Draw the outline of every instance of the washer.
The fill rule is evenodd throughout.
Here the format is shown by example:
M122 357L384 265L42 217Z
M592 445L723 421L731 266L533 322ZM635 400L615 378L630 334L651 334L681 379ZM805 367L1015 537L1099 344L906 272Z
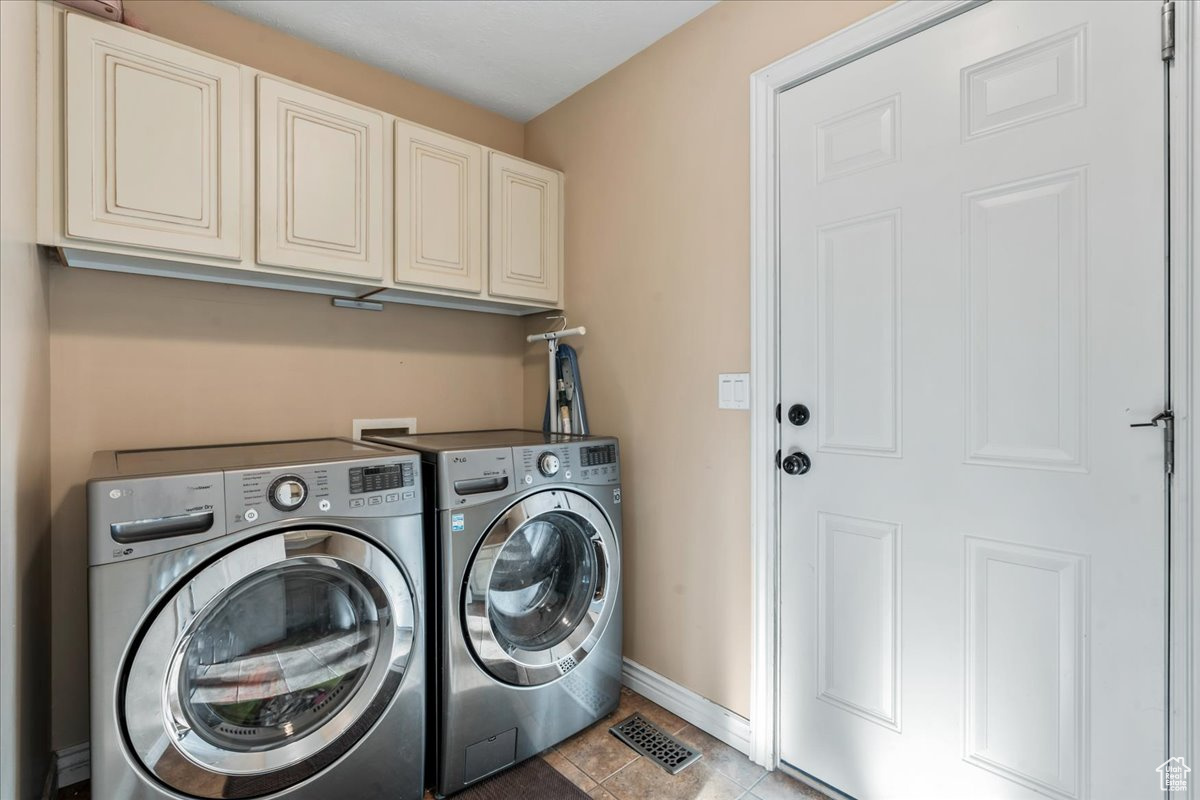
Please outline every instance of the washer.
M426 494L426 534L433 555L434 667L435 683L430 717L434 732L436 790L445 796L560 742L616 709L621 685L621 494L618 441L611 438L555 435L521 429L374 438L379 442L421 452Z
M257 444L96 453L88 486L90 559L91 691L91 776L93 797L150 800L169 798L421 798L423 790L425 697L424 562L419 458L411 453L341 438Z

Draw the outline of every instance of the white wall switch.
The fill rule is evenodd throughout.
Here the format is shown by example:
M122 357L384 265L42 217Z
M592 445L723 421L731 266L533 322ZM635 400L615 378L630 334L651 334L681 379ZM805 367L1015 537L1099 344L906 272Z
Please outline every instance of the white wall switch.
M749 373L727 373L719 375L719 408L727 409L749 410L750 403Z

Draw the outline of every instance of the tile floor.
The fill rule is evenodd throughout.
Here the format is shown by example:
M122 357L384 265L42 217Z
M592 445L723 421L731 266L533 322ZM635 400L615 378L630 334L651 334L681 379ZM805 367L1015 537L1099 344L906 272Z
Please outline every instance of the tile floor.
M778 772L768 772L731 747L701 731L649 700L627 689L622 689L622 700L616 712L562 744L543 753L542 758L596 800L827 800L825 795ZM628 747L609 732L610 726L623 720L635 711L664 730L702 753L702 758L674 776ZM91 796L85 782L60 791L59 800L88 800Z
M825 795L778 772L768 772L738 751L698 729L658 705L628 689L622 689L622 701L617 711L582 733L542 754L542 758L596 800L827 800ZM609 732L608 728L636 711L665 731L702 753L701 759L674 776L628 747Z

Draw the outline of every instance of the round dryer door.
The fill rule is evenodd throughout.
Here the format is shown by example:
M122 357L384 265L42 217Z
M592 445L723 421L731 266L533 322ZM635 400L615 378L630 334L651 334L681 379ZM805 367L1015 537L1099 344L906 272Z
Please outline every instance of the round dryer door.
M412 653L416 608L409 583L394 562L376 546L357 536L331 530L298 530L259 538L226 554L189 579L156 614L130 660L121 705L130 743L145 767L162 783L184 794L209 798L241 798L273 793L310 777L346 752L378 719L400 686Z
M610 599L616 596L617 541L612 526L601 510L585 496L574 492L557 490L534 493L508 510L488 529L469 568L463 599L467 641L482 666L495 677L508 683L526 686L544 684L563 676L586 658L605 629L614 605Z

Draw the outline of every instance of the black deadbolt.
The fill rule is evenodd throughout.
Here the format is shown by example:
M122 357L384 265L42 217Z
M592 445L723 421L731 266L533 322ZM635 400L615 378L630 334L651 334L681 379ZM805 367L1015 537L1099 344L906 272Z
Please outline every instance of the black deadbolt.
M795 426L803 426L810 420L810 412L807 406L802 404L793 404L788 411L788 416L789 422Z
M785 473L792 475L803 475L809 471L811 467L811 460L805 453L797 451L782 459L782 467Z

